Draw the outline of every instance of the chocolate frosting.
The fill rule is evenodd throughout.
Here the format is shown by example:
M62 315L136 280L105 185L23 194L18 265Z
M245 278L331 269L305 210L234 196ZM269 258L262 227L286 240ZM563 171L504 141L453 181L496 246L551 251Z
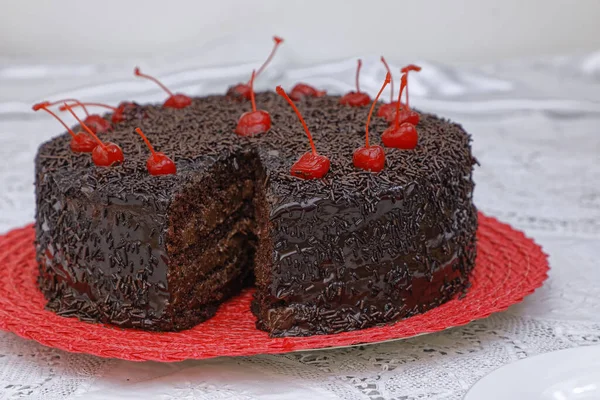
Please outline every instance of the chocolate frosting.
M273 124L269 133L248 139L233 134L239 116L250 109L249 102L233 101L224 95L194 98L191 106L177 110L154 105L138 106L126 112L126 120L100 138L123 147L125 164L104 169L94 166L88 154L75 154L69 150L69 137L66 133L42 145L36 159L37 253L40 264L40 286L49 302L48 307L62 315L150 330L178 330L188 328L212 315L219 303L255 277L257 290L253 310L258 317L257 326L276 336L333 333L393 321L435 307L466 288L475 257L476 210L472 203L472 158L469 135L458 125L429 114L422 113L416 150L386 149L386 167L379 175L355 169L352 163L352 152L363 145L368 107L342 107L337 96L307 98L297 103L312 133L318 152L331 158L331 170L322 180L305 181L289 175L290 166L310 147L301 125L288 104L273 92L256 94L257 107L269 111ZM150 176L145 167L149 152L133 128L140 126L157 150L166 153L177 163L177 175ZM235 237L235 246L253 249L247 253L226 256L201 250L202 242L210 246ZM229 278L221 287L201 285L214 261ZM377 144L388 123L377 118L371 122L371 143ZM195 254L206 264L191 275L183 255ZM246 238L227 233L240 220L255 221L242 230ZM217 297L199 303L202 288L224 292ZM232 183L253 182L245 192L231 189ZM200 281L197 286L183 288L188 275Z

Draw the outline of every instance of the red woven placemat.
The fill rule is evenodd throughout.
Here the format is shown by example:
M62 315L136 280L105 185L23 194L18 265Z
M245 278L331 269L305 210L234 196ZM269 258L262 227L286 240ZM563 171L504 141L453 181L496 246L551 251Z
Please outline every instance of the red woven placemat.
M154 360L159 361L178 361L186 359L201 359L219 356L231 356L275 353L377 342L414 336L468 323L519 302L541 285L547 277L548 266L547 257L533 241L509 226L480 213L479 219L477 263L469 292L462 300L455 299L426 313L403 320L391 325L338 334L296 338L269 338L267 333L255 329L255 317L250 313L251 290L247 290L221 306L216 316L192 329L177 333L154 333L135 330L124 330L106 325L85 323L73 318L60 317L44 309L45 302L35 283L37 272L34 248L34 231L32 226L14 230L0 238L0 328L51 347L69 351L136 361Z

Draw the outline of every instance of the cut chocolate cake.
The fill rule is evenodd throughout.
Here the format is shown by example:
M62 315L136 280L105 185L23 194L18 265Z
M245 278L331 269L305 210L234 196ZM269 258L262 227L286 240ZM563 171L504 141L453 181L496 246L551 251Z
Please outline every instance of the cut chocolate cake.
M107 168L95 167L89 155L70 151L67 133L42 145L36 158L37 256L40 267L39 285L48 302L47 307L59 314L131 328L159 331L176 331L190 328L212 316L222 302L250 284L256 287L253 309L258 327L274 336L297 336L348 331L395 321L425 311L444 303L467 288L476 253L477 214L473 203L472 158L469 135L458 125L429 114L420 114L418 146L413 150L386 149L386 168L377 174L356 169L352 163L353 150L364 145L368 107L343 107L336 96L308 97L296 103L313 134L317 148L331 160L331 168L323 179L303 180L290 175L290 166L309 149L304 131L290 106L273 92L256 94L257 107L271 113L272 129L264 135L243 138L234 134L239 115L250 109L249 102L233 101L225 95L194 98L190 107L175 109L152 105L132 106L123 111L124 120L99 137L122 146L125 163ZM148 150L133 129L139 126L157 149L173 158L178 168L175 175L151 176L146 169ZM377 144L388 125L382 118L371 122L371 141Z

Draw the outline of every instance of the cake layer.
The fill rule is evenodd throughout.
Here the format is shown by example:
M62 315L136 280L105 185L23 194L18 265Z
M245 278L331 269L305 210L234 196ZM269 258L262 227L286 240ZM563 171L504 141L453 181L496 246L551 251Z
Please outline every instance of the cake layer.
M472 201L473 183L470 138L460 126L428 114L420 114L419 142L415 150L386 149L386 168L377 175L356 169L352 164L352 151L364 145L364 129L368 108L340 106L336 95L305 99L297 104L312 131L318 151L331 159L331 169L323 179L308 181L290 176L290 167L309 147L301 125L287 103L273 93L259 93L256 106L270 112L274 127L266 134L248 139L233 134L240 113L250 110L249 102L232 101L225 96L196 97L186 109L166 109L159 106L139 106L126 113L126 120L102 137L123 147L125 164L109 168L94 167L89 156L70 152L68 135L60 136L41 146L36 162L37 253L40 264L40 285L51 309L66 315L143 329L176 330L188 328L213 314L218 303L254 279L256 287L255 311L258 327L275 336L333 333L385 323L435 307L466 289L475 258L477 217ZM132 129L141 127L155 147L175 159L178 171L176 175L153 177L144 170L148 152ZM371 143L377 143L388 123L378 118L371 123Z

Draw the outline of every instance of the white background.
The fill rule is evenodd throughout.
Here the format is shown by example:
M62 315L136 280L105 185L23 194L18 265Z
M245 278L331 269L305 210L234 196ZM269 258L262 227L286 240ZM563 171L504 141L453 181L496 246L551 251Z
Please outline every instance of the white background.
M501 59L546 54L571 53L600 47L600 0L399 0L224 0L220 1L174 0L112 0L94 1L72 0L53 1L35 0L22 1L0 0L0 52L2 56L63 61L109 62L115 59L171 56L174 64L188 53L202 54L204 66L261 59L270 44L269 39L272 34L282 35L289 43L281 49L295 63L310 63L357 56L386 54L390 60L426 60L467 63L493 62Z

